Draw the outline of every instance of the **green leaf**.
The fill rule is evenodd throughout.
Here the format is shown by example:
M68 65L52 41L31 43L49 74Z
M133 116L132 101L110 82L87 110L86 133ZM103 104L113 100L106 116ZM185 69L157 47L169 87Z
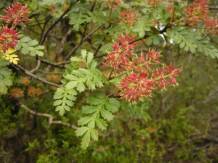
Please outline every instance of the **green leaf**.
M85 149L89 146L91 138L91 133L90 129L88 130L87 131L84 135L82 139L81 145L82 149Z
M85 105L87 106L83 106L82 109L82 113L86 114L90 114L96 112L96 108L94 108L91 106Z
M0 95L6 94L7 92L9 87L12 86L13 82L13 78L11 70L8 68L7 67L8 63L5 61L0 60Z
M55 110L62 116L64 115L66 111L70 111L71 108L74 104L74 100L75 102L76 96L75 98L76 92L73 90L69 89L65 87L61 87L57 89L54 95L54 101L53 105L57 108Z
M73 11L69 14L70 21L69 22L72 26L73 24L73 29L77 31L79 31L80 27L85 23L89 23L91 21L90 12L86 11L88 10L84 11L82 9L78 8L81 11L75 11L71 10Z
M144 36L146 31L150 31L150 27L151 27L150 23L146 22L146 18L142 18L140 19L139 19L133 27L133 32L137 33L139 37L143 37Z
M76 130L76 134L77 136L81 136L85 134L88 130L90 128L86 127L81 127Z
M99 129L104 130L106 129L107 125L107 124L103 119L97 118L95 122L96 122L96 125Z
M111 98L110 97L109 102L106 107L107 107L107 109L111 111L113 113L117 112L119 107L120 107L120 102L117 100L113 98Z
M83 117L79 119L78 124L79 125L81 126L84 125L88 124L93 118L94 117L88 116L84 117Z
M78 83L75 81L71 81L69 82L64 86L68 89L72 89L76 88L76 87Z
M111 114L112 113L106 110L102 110L101 112L101 116L108 121L111 121L113 119L113 115Z
M114 113L119 110L120 105L119 101L113 98L110 98L100 93L98 93L94 95L89 97L87 100L87 105L83 106L82 108L82 112L84 115L84 117L80 118L78 122L78 125L82 127L85 127L90 128L91 137L89 141L93 140L96 141L98 140L98 130L96 129L105 130L107 126L107 123L112 120L114 116L112 113ZM86 147L88 146L87 142L85 143L83 137L82 140L82 144L84 144L84 142ZM80 135L80 136L85 137L84 135Z
M98 134L97 130L93 129L91 131L91 138L95 141L99 140L98 139Z
M91 64L92 61L94 57L93 53L88 53L87 59L87 63L88 65Z
M176 28L171 30L166 34L170 37L170 39L171 41L176 44L182 49L185 51L190 51L191 53L202 54L209 56L212 58L218 58L218 49L213 45L212 44L207 37L203 37L199 31L194 31L189 29L183 28Z
M68 108L72 108L76 99L76 96L80 93L85 91L86 90L94 90L103 86L104 79L102 74L100 70L98 70L96 66L92 66L92 67L88 66L85 68L76 67L74 66L75 64L74 63L78 61L83 61L88 65L94 64L97 62L93 60L93 53L82 50L81 53L82 57L72 57L71 60L71 64L68 65L65 72L63 76L64 80L62 82L63 84L61 88L58 88L54 96L54 106L56 107L56 111L58 111L60 115L64 115L65 112L71 110Z
M21 53L25 55L36 56L43 56L44 54L44 46L40 45L39 44L37 40L33 40L28 36L20 35L21 38L18 43L16 47L16 50L20 51Z

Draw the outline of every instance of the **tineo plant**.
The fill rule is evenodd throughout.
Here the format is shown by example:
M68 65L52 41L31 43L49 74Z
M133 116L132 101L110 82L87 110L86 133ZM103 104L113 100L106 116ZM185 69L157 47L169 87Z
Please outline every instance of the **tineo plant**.
M41 83L43 88L47 89L49 93L54 93L53 110L57 111L58 115L63 121L53 121L54 117L40 112L32 111L24 105L27 101L24 97L26 90L11 88L11 95L18 101L22 101L22 105L30 114L47 117L50 124L61 124L65 126L72 126L67 122L73 120L67 116L77 109L81 111L77 117L78 121L78 126L70 128L76 129L76 135L82 138L82 148L86 149L92 140L97 141L101 131L106 130L109 122L113 120L119 109L123 107L123 103L134 105L145 102L153 97L151 96L158 92L166 91L169 87L178 85L177 79L182 72L182 68L171 63L167 63L165 50L174 47L193 54L203 54L212 58L218 58L218 50L212 42L210 36L218 34L218 20L209 14L208 0L194 0L191 4L180 0L174 1L169 1L153 0L128 2L120 0L95 1L68 1L64 2L58 1L51 2L46 0L41 3L35 2L37 7L47 8L51 10L49 14L46 18L43 27L35 15L40 16L40 13L34 13L32 1L29 6L18 2L13 3L3 11L0 17L2 26L0 30L0 51L1 55L0 66L0 78L2 81L0 85L0 94L7 94L7 90L12 86L13 77L12 70L21 76L20 72ZM34 87L28 87L27 95L37 98L44 94L40 90ZM48 73L58 72L62 76L61 80L52 76L53 81L48 81L45 77L45 72ZM41 34L33 31L29 32L27 29L34 22L38 24ZM36 61L36 66L29 69L24 67L29 56L31 61ZM51 34L54 29L61 33L61 37ZM59 13L54 11L61 5L63 12ZM53 52L59 53L52 57L48 57ZM54 50L56 45L60 46L58 52ZM53 19L51 24L49 19ZM57 114L52 111L51 114ZM59 29L58 25L63 28Z

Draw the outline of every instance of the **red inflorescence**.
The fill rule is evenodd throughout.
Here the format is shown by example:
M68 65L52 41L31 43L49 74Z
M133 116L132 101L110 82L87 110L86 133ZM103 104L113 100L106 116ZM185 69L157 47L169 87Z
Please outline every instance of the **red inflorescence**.
M131 10L124 10L120 12L120 17L121 21L129 25L130 26L134 25L135 21L136 23L137 17L136 12Z
M147 60L159 63L160 57L160 52L157 51L152 49L153 50L149 50L147 53L146 58Z
M4 15L0 17L4 22L10 24L11 22L11 24L16 26L17 25L21 23L24 23L28 21L29 10L26 5L22 5L21 3L17 2L13 4L6 9L4 11Z
M194 26L198 24L198 23L202 23L207 31L212 34L218 34L218 19L210 17L209 17L208 0L196 0L186 8L186 13L187 21L188 25Z
M120 86L121 92L120 94L122 98L126 100L131 102L134 101L139 101L142 97L146 96L150 96L152 92L153 88L154 90L153 84L154 86L153 80L149 79L146 73L136 74L137 73L132 73L121 80Z
M138 101L144 97L146 97L151 96L152 92L156 90L160 90L168 88L170 86L176 85L177 83L176 77L179 75L180 71L179 69L175 68L172 66L166 66L158 68L152 72L154 73L144 70L144 72L136 73L135 72L123 78L120 83L120 97L124 99L131 102Z
M214 34L218 34L218 19L212 18L207 18L204 22L205 27L209 33Z
M114 9L119 6L122 2L122 0L108 0L108 5L113 9Z
M172 3L168 4L168 6L166 7L166 11L170 14L169 15L173 16L174 14L175 9L173 4Z
M16 44L17 46L18 38L18 33L13 28L3 27L0 31L0 49L4 51L4 52L11 48L15 48Z
M200 22L203 22L208 16L208 11L209 13L208 6L208 0L195 0L193 3L186 8L186 15L187 23L192 26L195 25L196 25Z
M162 89L164 89L171 85L175 85L177 84L176 77L179 75L180 71L179 69L172 67L174 66L168 65L170 66L166 66L159 68L153 72L152 77L157 88Z
M128 74L122 79L119 85L120 93L120 97L130 102L135 102L140 100L144 97L148 97L151 96L153 91L158 90L164 89L172 85L177 85L176 77L180 74L180 70L171 66L166 66L160 62L160 54L158 51L151 49L146 54L136 55L134 51L136 44L133 37L127 35L123 36L119 36L118 40L114 43L113 47L113 51L108 54L105 59L105 65L113 69L119 74L120 73Z
M131 59L128 64L127 63L125 67L124 67L126 71L133 71L139 73L144 73L145 70L152 71L151 68L151 67L156 65L159 64L160 64L160 53L154 50L150 50L145 54L143 55L142 53L141 55L131 58Z
M109 67L111 67L117 70L121 70L128 65L130 57L133 55L133 51L136 45L136 43L133 43L135 37L134 36L124 35L120 35L117 40L113 45L113 50L106 56L105 61L105 65Z

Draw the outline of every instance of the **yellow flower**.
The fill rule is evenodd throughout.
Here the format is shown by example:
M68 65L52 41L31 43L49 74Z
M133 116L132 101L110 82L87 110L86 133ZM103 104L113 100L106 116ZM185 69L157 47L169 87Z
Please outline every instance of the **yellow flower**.
M3 54L3 58L11 63L16 64L18 64L19 59L17 55L15 54L16 50L14 49L9 49Z

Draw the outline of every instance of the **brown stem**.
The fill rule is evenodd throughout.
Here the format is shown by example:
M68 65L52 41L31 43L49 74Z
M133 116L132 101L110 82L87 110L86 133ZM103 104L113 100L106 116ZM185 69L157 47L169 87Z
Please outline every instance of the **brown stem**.
M77 129L77 126L74 125L66 122L64 122L60 120L55 120L55 117L52 115L47 113L43 113L32 110L30 108L23 104L19 105L25 110L31 114L36 116L45 117L49 120L48 121L49 125L56 124L62 125L73 129Z
M51 82L50 82L45 79L34 74L28 70L23 67L19 65L13 65L15 68L21 71L27 75L37 80L42 82L43 83L50 85L51 86L58 87L61 86L55 83Z
M65 60L68 60L80 47L80 45L81 47L83 43L92 35L102 27L104 25L101 25L99 26L85 36L81 39L80 43L75 46L68 54L65 58Z

